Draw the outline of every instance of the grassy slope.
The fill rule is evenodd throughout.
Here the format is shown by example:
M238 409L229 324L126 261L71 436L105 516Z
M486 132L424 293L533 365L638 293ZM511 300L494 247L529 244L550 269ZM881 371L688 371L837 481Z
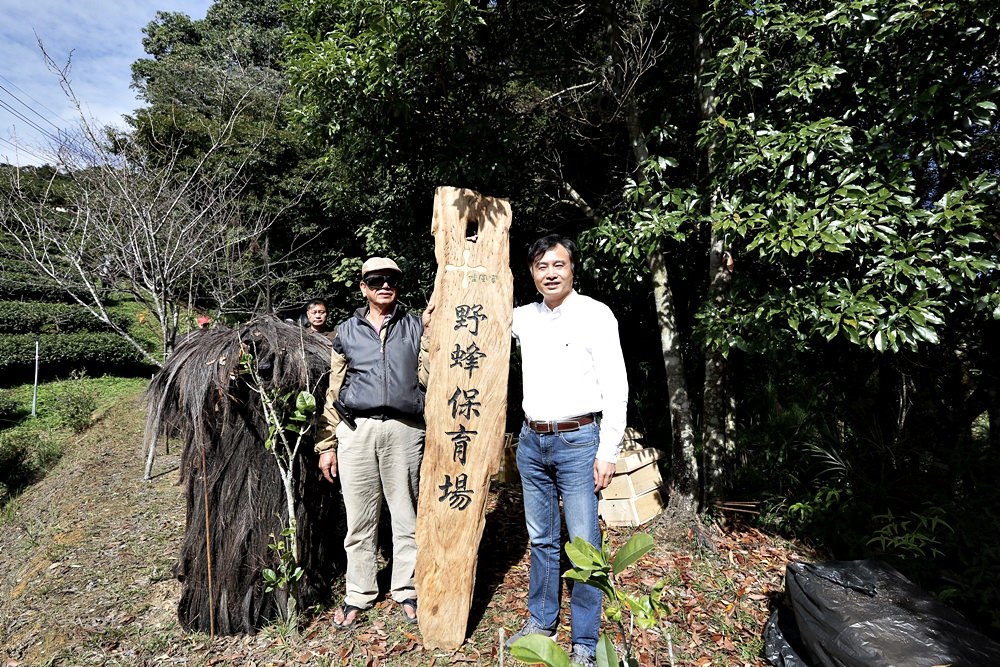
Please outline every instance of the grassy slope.
M344 635L331 631L329 610L319 611L297 637L276 626L251 637L218 638L182 633L175 619L179 587L171 575L184 522L183 490L177 485L176 448L167 456L161 449L152 482L142 482L142 409L135 389L105 412L96 426L70 443L63 459L46 478L23 494L0 515L0 562L10 565L0 570L0 655L8 665L266 665L358 665L499 664L498 638L501 627L508 634L523 622L527 579L527 557L516 485L505 485L493 497L478 568L479 585L470 622L470 639L457 651L427 651L421 646L418 629L401 623L396 606L385 600L367 613L362 627ZM659 578L666 578L671 616L658 628L637 636L640 665L762 665L760 635L773 592L781 589L784 566L792 555L784 544L752 531L713 535L712 546L691 549L691 542L671 546L659 538L657 548L624 576L622 586L643 592ZM625 531L608 531L613 546L629 538ZM560 644L568 645L568 626L559 632ZM643 529L656 535L662 529L654 524ZM504 665L519 664L507 657Z

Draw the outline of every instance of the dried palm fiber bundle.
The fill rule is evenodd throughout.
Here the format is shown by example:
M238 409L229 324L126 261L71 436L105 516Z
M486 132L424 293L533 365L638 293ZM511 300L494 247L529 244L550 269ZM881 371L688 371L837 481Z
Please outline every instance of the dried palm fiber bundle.
M247 375L239 371L242 350L252 352L265 390L294 395L310 389L318 399L317 415L321 413L331 350L329 341L271 317L261 317L237 329L219 328L195 331L183 340L153 379L148 392L147 442L169 431L182 438L181 479L186 495L186 529L175 574L183 586L177 614L183 628L219 634L251 633L285 614L287 596L280 590L265 592L262 568L277 569L278 559L270 545L288 523L286 504L277 464L265 445L268 429L259 396L249 388ZM343 533L334 528L342 525L342 511L333 487L321 478L310 440L300 447L294 471L300 566L305 570L298 589L299 610L328 600L333 579L343 568Z

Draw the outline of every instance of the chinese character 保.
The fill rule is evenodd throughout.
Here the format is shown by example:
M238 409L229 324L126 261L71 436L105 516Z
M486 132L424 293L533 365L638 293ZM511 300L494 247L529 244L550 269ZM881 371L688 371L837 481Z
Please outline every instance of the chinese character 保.
M441 503L447 499L451 508L463 511L471 504L474 491L467 488L468 478L467 474L463 473L455 477L454 488L451 480L451 476L446 474L444 483L438 487L443 493L438 499Z
M479 395L479 390L475 388L464 390L457 386L455 391L448 401L451 408L452 417L455 418L460 414L466 419L470 419L472 415L479 416L482 403L475 400Z
M464 425L460 425L458 431L445 432L451 439L454 446L453 455L453 461L459 461L464 467L467 459L468 446L471 440L471 435L476 435L478 431L467 430Z
M458 366L467 370L471 379L472 371L480 367L479 361L487 356L478 346L474 341L467 348L463 350L460 344L456 343L455 348L451 353L451 362L450 367Z
M479 331L479 322L489 318L483 311L483 306L480 304L469 305L461 304L455 307L456 321L454 329L467 328L473 336L477 336Z

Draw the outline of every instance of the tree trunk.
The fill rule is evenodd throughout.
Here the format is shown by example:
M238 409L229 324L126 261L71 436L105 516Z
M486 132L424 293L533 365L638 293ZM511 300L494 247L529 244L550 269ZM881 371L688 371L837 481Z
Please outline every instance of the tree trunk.
M668 399L671 422L671 474L668 486L669 495L668 509L676 521L684 521L695 516L698 482L698 472L694 438L694 424L678 336L675 301L670 287L668 271L663 251L658 247L647 254L647 262L649 266L669 395ZM630 141L637 167L642 166L649 156L644 134L641 129L634 99L629 102L628 124Z
M727 385L727 359L719 349L707 349L705 355L705 374L703 392L702 442L703 446L703 493L701 503L702 510L710 506L728 482L729 470L734 455L733 432L729 412L730 398ZM708 255L709 259L708 289L707 298L714 305L720 305L724 299L730 283L730 260L723 243L713 226L710 231ZM703 124L716 116L714 91L703 83L704 64L710 54L703 32L699 29L695 37L695 84L699 101L699 117ZM706 183L712 184L714 175L714 142L705 148ZM708 216L711 221L718 194L716 189L708 199ZM702 2L695 2L696 16L703 16L705 9Z
M674 302L663 252L657 248L647 256L653 286L655 305L660 333L662 352L668 387L671 424L671 471L668 507L677 518L694 515L698 483L697 462L695 454L694 429L691 406L687 390L682 358L680 354Z

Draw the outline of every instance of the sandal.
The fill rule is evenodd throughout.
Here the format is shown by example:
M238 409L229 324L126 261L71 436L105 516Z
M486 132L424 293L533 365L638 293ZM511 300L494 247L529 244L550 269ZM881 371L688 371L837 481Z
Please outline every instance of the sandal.
M359 620L362 609L344 602L339 608L344 619L344 622L337 622L336 619L332 620L333 627L337 630L344 630L349 629L355 625ZM351 613L355 614L352 620L347 620Z
M418 622L417 615L417 599L410 598L400 602L400 612L404 621L410 624L415 624ZM412 610L414 615L411 617L406 610L408 606Z

